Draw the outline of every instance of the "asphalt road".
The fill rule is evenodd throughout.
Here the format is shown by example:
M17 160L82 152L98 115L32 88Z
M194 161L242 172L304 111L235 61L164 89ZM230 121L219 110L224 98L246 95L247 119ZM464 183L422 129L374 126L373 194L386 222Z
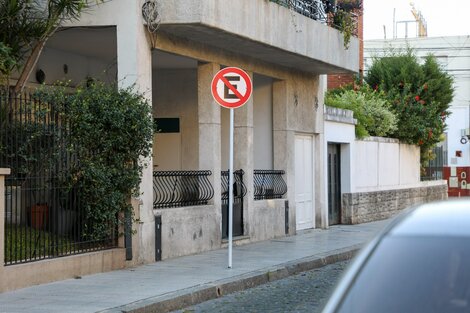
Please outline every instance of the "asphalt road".
M329 295L348 263L348 261L328 265L324 267L276 281L250 289L235 293L174 312L187 313L217 312L226 313L245 312L249 313L258 312L307 312L311 313L320 312Z

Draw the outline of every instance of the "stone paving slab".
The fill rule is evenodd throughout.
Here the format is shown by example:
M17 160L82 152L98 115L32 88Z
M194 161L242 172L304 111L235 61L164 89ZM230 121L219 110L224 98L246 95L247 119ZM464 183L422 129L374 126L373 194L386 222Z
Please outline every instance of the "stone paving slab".
M278 279L327 264L348 258L386 225L389 220L364 224L333 226L326 230L315 230L305 231L297 235L235 247L233 251L233 269L227 269L227 249L221 249L190 256L182 257L128 269L86 276L79 279L71 279L27 288L0 294L0 312L12 313L21 312L71 312L75 313L108 312L164 312L178 309L226 294Z

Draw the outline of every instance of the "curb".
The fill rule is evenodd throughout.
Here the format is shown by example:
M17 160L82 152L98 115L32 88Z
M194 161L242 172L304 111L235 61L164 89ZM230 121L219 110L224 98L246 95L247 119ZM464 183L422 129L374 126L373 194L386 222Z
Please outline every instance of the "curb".
M363 245L355 245L346 248L330 251L329 252L284 263L275 266L217 281L180 290L162 295L141 300L126 305L100 311L100 313L148 313L159 312L163 313L181 309L223 296L232 293L255 287L270 282L288 277L303 272L322 267L329 264L351 259Z

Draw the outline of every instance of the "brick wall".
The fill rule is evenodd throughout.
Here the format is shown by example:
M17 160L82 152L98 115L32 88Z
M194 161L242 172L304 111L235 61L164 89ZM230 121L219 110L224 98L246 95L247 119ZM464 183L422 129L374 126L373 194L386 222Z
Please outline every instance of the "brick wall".
M451 167L443 167L443 179L447 181L453 180L454 184L449 183L448 188L448 197L470 197L470 167L463 167L456 167L454 176L452 173Z
M344 74L332 75L328 75L328 81L327 85L328 89L332 89L340 87L343 85L353 83L355 78L355 74L345 73ZM364 52L363 29L363 8L360 13L358 11L359 16L358 27L359 49L359 74L362 75L364 66L363 62L364 58Z

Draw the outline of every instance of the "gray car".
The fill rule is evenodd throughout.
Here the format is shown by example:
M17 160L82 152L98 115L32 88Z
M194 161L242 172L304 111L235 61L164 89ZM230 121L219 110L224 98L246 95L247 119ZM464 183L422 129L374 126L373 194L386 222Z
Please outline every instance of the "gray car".
M322 312L327 313L331 312L344 313L351 312L360 313L423 312L429 313L436 312L470 312L470 201L447 201L421 205L400 216L381 234L360 252L336 288Z

